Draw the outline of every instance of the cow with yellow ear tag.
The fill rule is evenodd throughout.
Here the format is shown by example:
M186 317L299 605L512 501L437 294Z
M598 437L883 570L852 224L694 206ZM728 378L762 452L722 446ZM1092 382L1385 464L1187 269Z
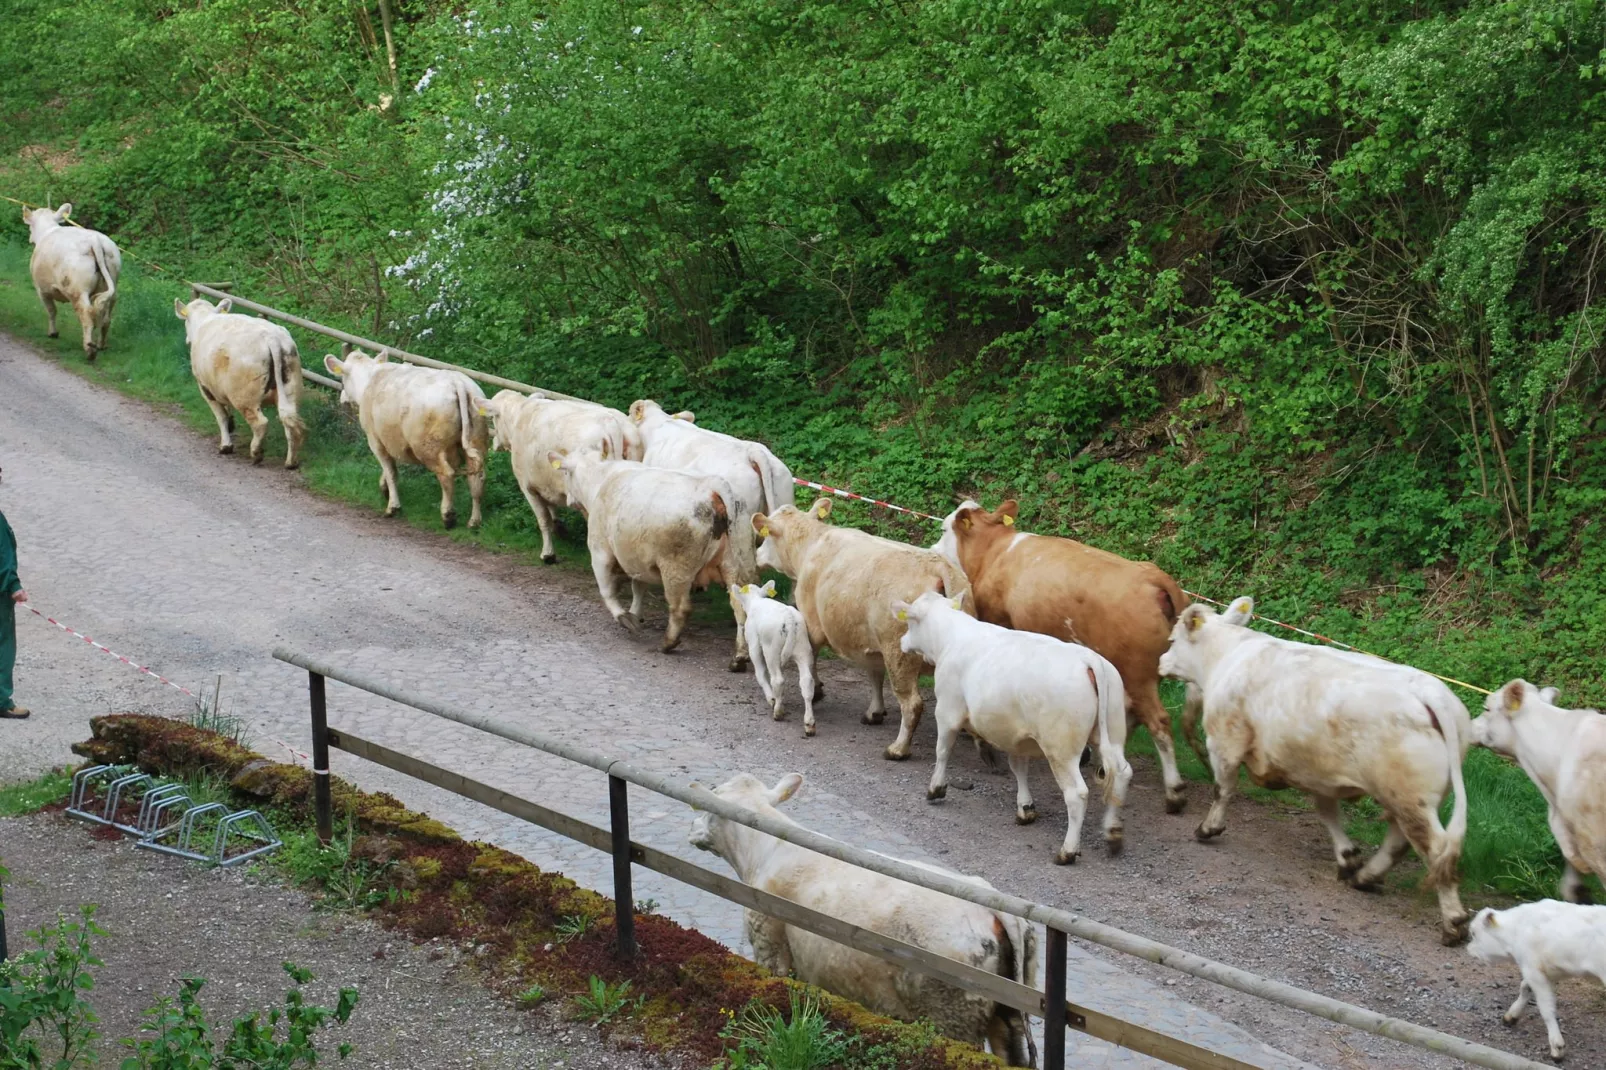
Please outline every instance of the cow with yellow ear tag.
M1362 889L1375 890L1406 850L1414 848L1427 864L1426 885L1438 891L1442 941L1452 945L1465 937L1469 915L1459 900L1458 864L1467 828L1467 797L1461 766L1473 732L1466 708L1444 683L1425 672L1365 655L1281 639L1250 629L1254 601L1241 597L1221 614L1195 603L1180 614L1159 670L1196 688L1215 786L1214 803L1195 835L1207 841L1226 832L1226 812L1243 767L1259 786L1297 789L1309 792L1331 839L1339 877ZM1385 842L1368 861L1346 832L1339 801L1364 796L1374 797L1389 821ZM1455 797L1449 823L1440 823L1440 804L1448 793Z
M924 709L918 679L928 666L923 658L901 648L904 626L890 607L894 600L910 601L929 591L961 600L969 611L969 586L960 570L936 552L831 524L832 499L822 497L805 511L793 506L752 516L752 530L763 537L757 562L794 578L794 600L802 613L813 649L828 645L842 658L864 669L871 685L870 704L862 719L865 724L881 724L885 716L883 684L890 674L901 712L899 734L884 754L891 761L909 757L910 741Z

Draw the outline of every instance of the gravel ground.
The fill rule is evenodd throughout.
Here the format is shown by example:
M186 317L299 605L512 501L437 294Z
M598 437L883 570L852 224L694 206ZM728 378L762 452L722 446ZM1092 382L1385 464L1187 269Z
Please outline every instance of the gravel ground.
M319 1035L318 1045L331 1066L336 1045L349 1041L356 1049L343 1066L397 1070L503 1070L667 1068L676 1064L607 1039L589 1024L564 1019L555 1005L524 1011L493 997L482 985L469 956L438 944L416 945L359 917L314 912L307 896L267 878L233 870L212 870L134 849L130 841L102 841L82 825L55 814L0 820L0 854L15 876L7 888L7 921L14 951L33 944L22 933L53 923L58 912L75 915L81 903L97 903L96 922L110 933L95 945L104 962L89 998L99 1018L101 1065L113 1065L125 1051L118 1041L139 1031L142 1012L163 995L175 995L182 976L207 977L200 1001L214 1023L280 1003L289 982L279 965L287 960L312 971L317 979L307 987L307 1002L332 1007L342 986L357 986L361 1000L350 1022Z
M799 820L866 846L983 875L998 886L1240 967L1539 1059L1545 1036L1536 1015L1507 1031L1498 1016L1515 994L1515 972L1437 945L1431 899L1403 892L1365 896L1335 882L1325 834L1311 814L1237 801L1226 837L1206 845L1191 838L1208 789L1192 785L1189 814L1164 815L1156 770L1140 761L1126 815L1127 851L1113 860L1092 849L1071 869L1048 864L1063 829L1063 807L1042 771L1035 777L1040 821L1025 828L1012 824L1012 785L983 772L967 747L956 754L954 789L939 807L924 801L933 736L929 717L916 735L914 761L893 765L879 757L893 727L862 727L863 678L839 662L823 662L819 736L805 741L796 720L772 724L751 679L726 674L727 635L694 627L681 653L660 655L653 640L632 641L605 616L587 571L542 568L307 495L298 475L215 455L212 443L146 407L90 385L0 337L0 462L7 471L0 502L20 534L23 574L42 609L192 685L228 673L227 692L260 730L254 745L271 753L276 737L306 749L304 676L267 658L282 641L418 689L614 752L646 767L695 778L802 770L811 783L793 806ZM40 623L22 619L19 699L39 711L31 722L0 724L0 782L64 761L91 713L122 709L181 714L189 700ZM1452 1062L1085 946L1085 964L1073 964L1073 999L1114 992L1153 1021L1177 1019L1174 1003L1218 1016L1306 1061L1329 1067L1446 1067ZM331 722L591 819L606 812L602 786L464 729L332 686ZM335 771L551 866L524 827L416 783L336 755ZM1606 997L1599 988L1570 982L1559 993L1572 1066L1606 1066ZM664 849L685 848L686 815L632 798L632 832ZM663 900L669 913L735 945L735 912L700 914L644 881L637 894ZM576 848L555 867L595 887L607 877L598 857Z

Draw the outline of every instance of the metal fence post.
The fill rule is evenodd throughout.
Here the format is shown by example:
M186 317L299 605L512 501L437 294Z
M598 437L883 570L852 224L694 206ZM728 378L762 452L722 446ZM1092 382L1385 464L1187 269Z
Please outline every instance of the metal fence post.
M1043 1070L1063 1070L1065 1063L1067 962L1068 940L1066 932L1047 926L1044 1028Z
M314 798L317 833L321 844L328 845L332 839L332 808L326 709L325 676L309 670L309 690L313 752Z
M616 910L616 952L622 958L635 958L637 951L634 929L634 904L632 886L632 866L628 811L627 782L621 778L609 775L609 788L611 839Z

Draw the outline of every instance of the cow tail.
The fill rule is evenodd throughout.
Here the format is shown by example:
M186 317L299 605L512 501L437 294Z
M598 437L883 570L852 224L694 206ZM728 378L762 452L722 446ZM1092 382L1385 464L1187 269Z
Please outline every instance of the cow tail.
M759 479L764 500L761 512L772 513L789 502L780 496L775 483L775 474L771 462L773 458L767 455L767 450L751 449L749 453L749 461Z
M1182 723L1183 734L1197 757L1208 766L1210 761L1206 744L1200 733L1200 722L1203 710L1203 694L1200 686L1190 681L1186 686Z
M1452 790L1455 796L1450 822L1446 828L1444 843L1429 863L1428 884L1434 887L1455 886L1458 882L1457 871L1467 829L1468 802L1462 767L1462 750L1459 735L1461 720L1452 715L1440 715L1424 702L1431 718L1438 727L1446 747Z
M995 913L994 933L999 945L998 975L1030 988L1037 986L1037 939L1035 925L1011 915ZM1004 1025L1009 1037L1010 1051L992 1053L1009 1065L1023 1065L1034 1068L1038 1067L1038 1052L1026 1015L1016 1008L994 1004L994 1017Z
M714 540L722 539L729 531L731 526L729 513L726 502L718 490L710 490L710 501L713 512L711 535Z
M465 457L465 468L470 473L482 471L485 459L483 452L478 449L475 442L485 417L478 412L471 383L466 377L459 376L455 385L459 413L461 444Z
M1093 653L1094 684L1097 695L1097 724L1103 796L1106 805L1116 802L1115 796L1116 786L1129 778L1130 770L1123 747L1115 744L1110 737L1110 727L1113 718L1125 718L1125 693L1120 676L1106 659Z
M94 260L98 271L105 283L106 288L91 299L92 308L98 315L116 298L116 273L111 270L104 244L109 238L91 242Z
M299 423L298 405L299 401L300 378L299 353L292 339L287 348L273 343L270 352L271 371L278 399L276 406L280 421L292 425Z
M1159 607L1166 620L1168 628L1175 624L1177 617L1190 604L1190 600L1174 579L1162 571L1154 581Z

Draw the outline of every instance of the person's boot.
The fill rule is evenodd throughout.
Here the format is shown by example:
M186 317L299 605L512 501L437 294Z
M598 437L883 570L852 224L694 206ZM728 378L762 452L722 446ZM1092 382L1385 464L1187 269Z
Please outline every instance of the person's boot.
M23 707L17 706L13 704L9 709L0 709L0 719L27 719L30 715L30 711Z

